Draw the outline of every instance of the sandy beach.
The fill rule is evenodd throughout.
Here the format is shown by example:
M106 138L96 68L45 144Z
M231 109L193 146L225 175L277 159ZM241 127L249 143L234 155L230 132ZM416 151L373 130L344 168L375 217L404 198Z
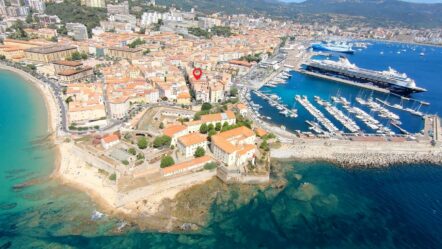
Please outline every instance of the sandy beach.
M148 220L153 218L162 211L162 205L164 200L171 200L175 198L177 194L185 190L194 185L203 183L208 180L212 179L215 175L214 171L205 171L187 175L178 178L174 178L126 192L120 192L117 188L116 183L110 180L108 174L104 174L90 165L72 150L74 144L72 140L61 136L55 132L58 119L58 109L55 99L50 90L39 80L25 72L15 68L0 64L0 69L10 71L18 75L37 88L44 100L46 108L48 112L48 131L53 134L50 139L55 143L55 156L54 169L50 177L60 183L68 186L85 193L98 205L100 211L104 212L109 215L117 216L145 228L151 228L158 224L157 229L162 230L165 228L163 220L154 224ZM174 230L169 225L165 230ZM172 220L177 218L170 217ZM168 221L167 224L173 224Z

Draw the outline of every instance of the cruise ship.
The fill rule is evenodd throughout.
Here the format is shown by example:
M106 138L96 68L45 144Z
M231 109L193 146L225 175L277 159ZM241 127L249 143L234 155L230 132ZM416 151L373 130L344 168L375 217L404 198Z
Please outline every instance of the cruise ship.
M352 48L352 46L344 42L322 42L318 43L315 43L311 44L311 48L315 49L313 50L328 51L344 53L354 53L354 51Z
M391 92L403 95L408 95L412 93L424 92L427 89L417 87L415 81L410 78L404 73L400 73L390 67L388 71L378 71L360 68L354 64L350 63L348 59L344 57L340 57L339 61L327 60L311 60L309 63L305 64L305 69L308 71L323 75L341 79L349 80L363 84L370 84L380 88L386 89Z

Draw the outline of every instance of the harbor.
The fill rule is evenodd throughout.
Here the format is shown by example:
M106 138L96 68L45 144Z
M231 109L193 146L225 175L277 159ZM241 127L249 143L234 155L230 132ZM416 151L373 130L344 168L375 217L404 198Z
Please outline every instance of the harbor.
M259 89L248 92L247 99L254 118L259 123L283 133L290 132L298 136L346 139L353 137L379 137L395 139L401 137L407 140L415 140L421 138L424 134L424 118L428 113L431 106L428 101L417 99L413 96L404 97L388 89L371 84L357 82L342 78L336 79L346 84L330 84L335 78L321 73L321 77L309 77L316 72L304 70L301 66L313 56L322 56L328 58L336 55L332 52L324 51L312 51L305 45L293 45L293 51L285 51L284 60L272 65L276 68L273 73L258 85L254 85L252 89ZM362 43L354 45L356 49L354 55L348 55L356 58L359 52L370 48L375 45Z

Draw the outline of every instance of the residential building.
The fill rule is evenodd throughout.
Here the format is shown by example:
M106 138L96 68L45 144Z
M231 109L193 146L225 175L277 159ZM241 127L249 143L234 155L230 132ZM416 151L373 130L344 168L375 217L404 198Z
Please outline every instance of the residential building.
M116 97L111 99L109 99L108 103L109 101L110 110L112 118L116 119L120 119L125 117L129 110L130 106L130 104L128 100L128 97L124 96L120 97Z
M233 168L241 171L240 167L244 165L249 161L253 159L256 148L255 144L256 136L254 132L246 127L242 126L228 131L222 132L219 134L211 137L211 149L214 156L219 161L228 168Z
M85 68L72 69L68 69L58 72L57 76L58 76L60 80L66 83L71 83L75 82L84 81L90 78L94 75L93 69L90 67L83 67Z
M105 135L101 140L101 144L103 147L103 148L107 150L108 149L116 145L120 142L119 136L115 134L111 134L109 135Z
M66 26L67 32L68 30L68 35L73 37L74 39L78 41L87 40L88 38L88 34L87 27L84 25L80 23L67 23Z
M84 5L88 7L101 8L106 8L106 4L105 0L81 0L81 5Z
M26 0L27 6L28 6L33 10L39 13L44 13L44 12L46 8L45 2L42 0Z
M191 103L191 97L189 93L187 92L182 92L177 95L177 104L182 105L190 105Z
M77 51L77 48L73 46L65 45L49 45L51 46L46 46L30 48L24 51L26 59L32 61L44 63L49 63L55 61L63 60L67 57L71 56L73 52Z
M200 147L204 149L206 152L207 148L207 138L204 136L198 133L190 133L192 134L185 135L178 138L177 146L179 151L186 157L192 157L194 154L197 148Z
M175 146L179 137L183 136L189 133L187 129L187 126L179 124L177 125L171 125L163 129L163 134L171 138L171 146Z
M105 50L105 55L110 57L117 58L121 58L131 60L137 59L143 56L143 50L139 48L135 48L117 47L111 47L106 49Z
M107 11L109 15L119 14L128 15L129 13L129 6L128 1L125 1L125 2L118 4L108 4L107 7Z

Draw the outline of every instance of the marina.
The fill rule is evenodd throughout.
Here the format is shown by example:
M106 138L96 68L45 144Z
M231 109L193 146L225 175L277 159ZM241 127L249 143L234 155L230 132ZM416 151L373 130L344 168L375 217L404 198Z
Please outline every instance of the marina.
M423 117L424 117L424 113L423 113L420 111L419 111L423 104L422 102L419 102L419 106L415 109L417 110L410 108L404 108L402 104L391 104L385 100L382 100L378 98L375 100L384 105L398 110L404 111L416 116Z
M301 104L315 119L316 120L332 135L339 134L341 133L337 127L327 118L318 109L312 105L306 96L295 95L295 100Z
M347 116L340 110L334 106L330 103L324 100L317 96L315 96L315 99L317 103L325 108L325 110L343 125L346 129L352 133L356 133L360 132L360 128L352 119ZM345 105L349 105L350 103L344 98L339 102L344 104ZM337 99L336 97L333 98Z
M254 91L255 94L260 97L267 101L270 105L278 110L280 115L282 115L286 117L295 118L299 115L297 115L297 110L293 108L291 109L289 108L285 105L280 103L280 97L279 97L276 95L271 95L265 94L259 91Z

